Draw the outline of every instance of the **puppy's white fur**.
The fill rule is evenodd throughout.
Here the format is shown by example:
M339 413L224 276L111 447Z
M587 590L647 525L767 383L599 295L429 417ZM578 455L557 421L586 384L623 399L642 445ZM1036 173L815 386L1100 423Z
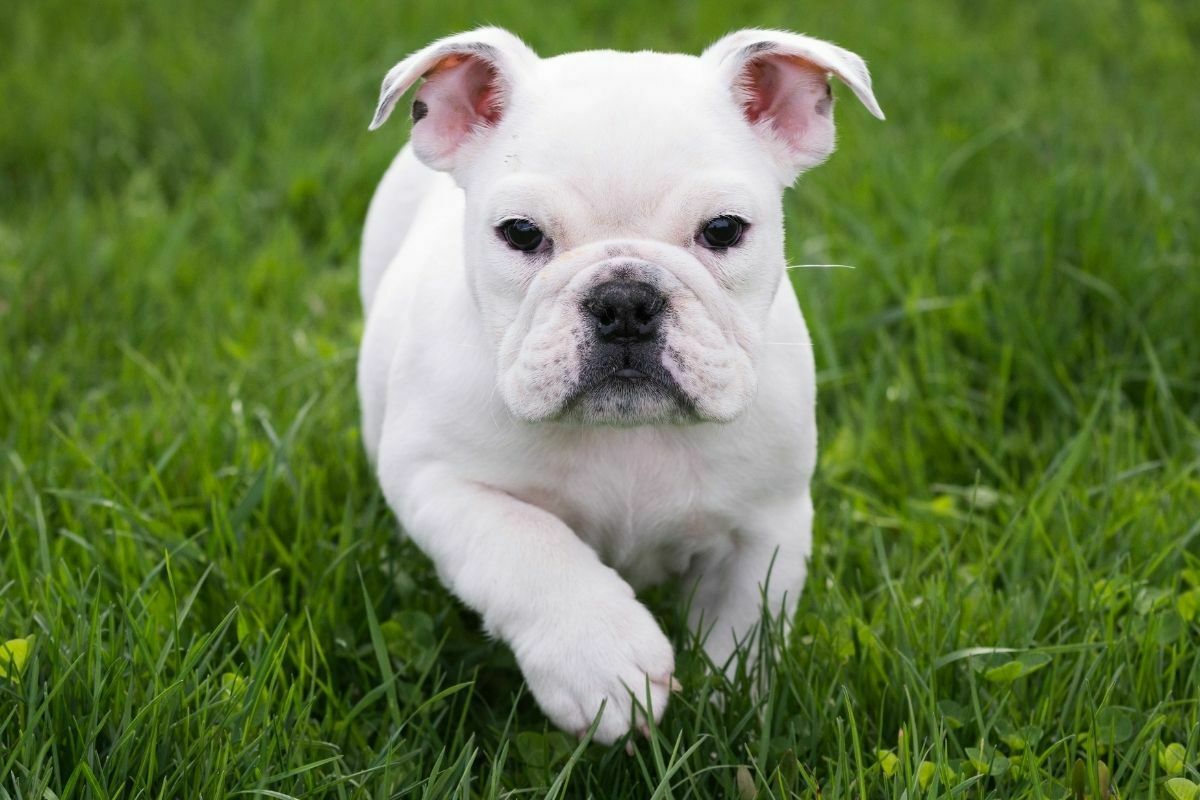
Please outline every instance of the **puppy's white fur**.
M367 322L358 366L364 442L392 510L456 596L481 614L487 629L512 647L536 700L556 725L583 732L606 703L596 739L611 743L639 722L631 692L657 720L667 704L674 667L673 648L633 590L677 575L693 597L693 624L708 629L707 648L715 663L724 663L759 620L763 581L774 612L787 611L804 584L812 518L809 484L816 457L814 365L802 314L785 276L781 192L801 172L829 156L835 141L826 77L835 73L881 118L862 59L827 43L790 33L744 30L721 40L699 57L651 53L581 52L542 60L513 35L491 27L440 40L403 61L388 74L373 127L383 123L407 88L426 78L416 96L412 141L390 166L371 204L363 240L361 287ZM655 286L669 309L660 329L662 374L673 390L619 396L585 385L594 323L581 304L594 288L617 277ZM742 243L723 252L703 248L697 234L706 220L731 214L750 222ZM532 256L507 247L495 228L513 217L535 221L550 245Z

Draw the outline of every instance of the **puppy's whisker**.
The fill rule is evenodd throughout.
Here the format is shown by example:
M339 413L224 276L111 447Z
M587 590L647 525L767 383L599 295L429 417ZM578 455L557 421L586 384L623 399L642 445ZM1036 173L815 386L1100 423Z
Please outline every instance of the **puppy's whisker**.
M785 346L813 347L812 342L781 342L767 341L762 344L781 346Z
M849 269L854 270L856 268L852 265L838 264L801 264L797 265L789 265L785 267L786 270L803 269L831 269L836 268Z

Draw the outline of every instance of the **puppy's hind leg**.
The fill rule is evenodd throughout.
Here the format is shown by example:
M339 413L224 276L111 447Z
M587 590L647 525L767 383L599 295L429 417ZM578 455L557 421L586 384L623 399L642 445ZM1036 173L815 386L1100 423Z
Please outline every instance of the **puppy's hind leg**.
M737 529L732 550L695 564L691 576L695 588L689 613L689 623L703 640L706 653L714 665L730 674L736 669L738 660L734 656L741 647L749 666L757 654L756 637L763 612L764 598L771 616L782 617L787 625L805 581L811 547L812 501L807 490L801 496L763 510Z

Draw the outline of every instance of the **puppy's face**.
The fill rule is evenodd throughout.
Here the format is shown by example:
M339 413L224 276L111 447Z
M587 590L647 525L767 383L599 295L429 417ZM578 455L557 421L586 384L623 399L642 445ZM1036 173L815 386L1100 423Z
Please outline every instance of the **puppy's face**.
M499 389L514 414L529 420L563 419L620 424L732 419L746 407L755 390L754 354L783 268L781 188L748 127L722 106L724 99L693 58L648 54L584 53L544 61L538 79L512 98L507 123L514 135L497 135L466 171L468 262L476 299L499 348Z
M413 148L427 164L451 172L466 191L465 243L469 281L480 314L497 347L498 389L513 414L526 420L618 424L732 420L745 410L756 392L755 362L771 303L784 275L781 191L800 171L824 159L833 148L832 110L826 74L834 68L803 59L764 32L743 32L724 39L702 57L645 53L585 52L540 60L510 35L493 29L464 35L473 39L434 55L413 105ZM383 117L389 110L389 82L384 83ZM857 58L823 43L838 58ZM815 40L794 37L810 49Z

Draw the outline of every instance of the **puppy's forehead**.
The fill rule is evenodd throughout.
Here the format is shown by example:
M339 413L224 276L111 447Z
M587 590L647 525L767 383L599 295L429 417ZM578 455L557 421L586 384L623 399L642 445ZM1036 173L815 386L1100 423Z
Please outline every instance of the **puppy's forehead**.
M606 184L624 195L637 186L653 193L698 167L753 165L758 154L751 132L741 119L727 88L722 86L709 65L692 56L643 52L583 51L546 59L514 97L513 118L519 122L515 134L504 143L509 168L564 176L603 191Z
M555 56L542 61L536 77L540 87L557 106L599 112L615 102L633 106L646 111L682 110L708 100L711 104L719 93L713 72L699 58L689 55L646 52L584 51ZM613 107L613 119L628 118Z

